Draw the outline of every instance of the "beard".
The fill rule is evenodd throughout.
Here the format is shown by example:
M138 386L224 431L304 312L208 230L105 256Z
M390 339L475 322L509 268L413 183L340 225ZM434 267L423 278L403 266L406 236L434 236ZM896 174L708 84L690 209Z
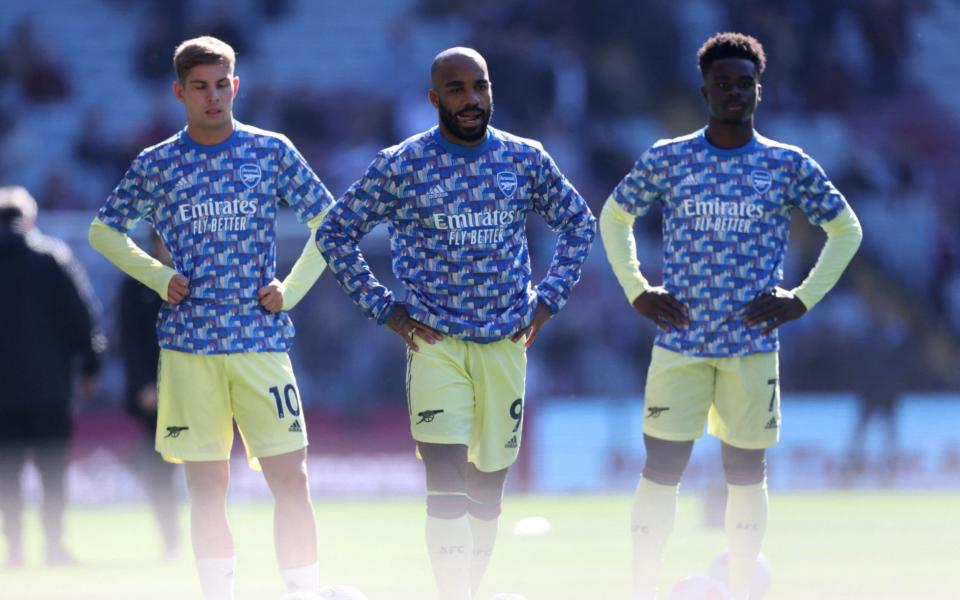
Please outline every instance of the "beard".
M457 120L457 115L448 109L441 100L438 110L439 117L448 130L458 138L467 142L475 142L482 139L486 134L489 121L493 111L493 105L492 102L488 110L484 110L476 106L467 108L459 112L476 111L481 112L479 125L471 128L465 128L461 127Z

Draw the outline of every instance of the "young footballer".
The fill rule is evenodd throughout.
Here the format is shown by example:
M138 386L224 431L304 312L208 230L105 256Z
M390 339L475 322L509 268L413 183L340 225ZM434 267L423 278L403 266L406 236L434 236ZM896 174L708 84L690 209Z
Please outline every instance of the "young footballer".
M275 500L275 550L288 589L314 591L318 584L315 525L305 466L307 438L298 388L288 355L295 329L287 312L301 299L322 272L326 264L310 241L284 281L276 280L276 214L281 205L290 205L313 232L334 199L286 137L236 122L232 107L241 82L234 72L235 54L230 46L216 38L204 37L184 41L175 51L173 92L185 108L187 126L173 137L141 152L100 210L88 233L91 244L121 269L157 292L164 301L157 324L160 348L158 422L155 447L166 459L184 463L190 497L192 541L203 592L208 600L224 600L233 598L234 544L226 510L230 455L235 420L252 464L259 463ZM128 236L141 219L153 225L172 255L173 267L167 267L138 248Z
M471 48L451 48L438 54L432 63L429 99L439 114L438 126L381 151L326 218L317 235L318 244L340 284L367 316L393 329L407 344L407 399L412 432L427 473L427 544L441 600L467 600L474 596L493 550L506 472L517 458L522 433L526 353L541 326L566 303L594 237L596 223L585 202L538 143L487 126L493 110L492 87L484 58ZM394 273L404 285L404 296L397 298L374 277L358 247L358 241L377 224L389 225ZM554 257L543 281L532 284L524 220L531 211L537 213L559 234Z
M729 548L729 584L735 600L746 600L768 517L764 451L777 442L781 425L778 368L778 327L805 314L832 288L858 248L862 235L856 215L816 162L799 149L764 137L754 130L754 113L760 100L765 54L758 40L743 34L725 33L709 38L697 54L709 116L706 128L679 138L660 141L644 153L608 199L601 214L602 239L613 270L636 311L660 328L648 373L645 394L644 437L647 459L635 496L632 517L634 600L654 599L664 546L673 526L680 479L706 421L710 433L721 439L723 466L728 484L726 525ZM789 290L780 287L792 210L796 209L826 232L827 239L816 264L801 285ZM635 218L643 216L656 204L663 210L664 282L658 287L647 281L639 270L632 228Z

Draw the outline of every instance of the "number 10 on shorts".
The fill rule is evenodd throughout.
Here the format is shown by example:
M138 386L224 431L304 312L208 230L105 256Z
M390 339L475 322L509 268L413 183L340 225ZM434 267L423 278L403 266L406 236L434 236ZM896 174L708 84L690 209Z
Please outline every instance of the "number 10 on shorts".
M269 388L269 392L273 395L276 405L278 418L282 420L285 416L284 409L284 405L292 416L297 417L300 415L300 407L296 387L292 384L287 384L283 389L282 398L279 388L275 386Z

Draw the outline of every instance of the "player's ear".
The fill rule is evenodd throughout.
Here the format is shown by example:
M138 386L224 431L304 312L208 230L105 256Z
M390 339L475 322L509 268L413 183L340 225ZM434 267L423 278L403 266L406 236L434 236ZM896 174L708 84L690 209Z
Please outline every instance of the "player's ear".
M172 90L176 98L182 103L184 102L184 90L182 85L179 80L175 80L172 85Z
M762 85L759 83L757 83L757 101L758 105L761 102L762 98Z
M435 89L431 88L428 92L428 98L435 109L439 107L440 100L439 95Z
M235 76L234 75L232 84L233 88L233 92L234 96L236 96L238 92L240 84L240 80L239 76Z

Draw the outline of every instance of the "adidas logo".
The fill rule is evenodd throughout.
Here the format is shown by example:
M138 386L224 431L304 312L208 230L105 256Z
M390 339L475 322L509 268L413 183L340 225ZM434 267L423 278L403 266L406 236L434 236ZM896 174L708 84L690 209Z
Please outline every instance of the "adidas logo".
M692 173L688 173L681 183L682 186L689 186L696 185L697 183L696 179Z
M289 432L294 432L298 433L302 432L302 429L299 420L295 420L288 429Z
M190 183L184 178L180 178L180 179L174 187L174 191L176 191L184 189L189 187Z
M518 443L516 434L505 444L504 448L510 449L514 449L518 447Z
M777 429L778 425L777 421L775 417L771 417L771 418L767 423L765 427L765 429Z
M427 197L432 200L444 198L447 194L447 191L438 183L433 186L427 193Z

